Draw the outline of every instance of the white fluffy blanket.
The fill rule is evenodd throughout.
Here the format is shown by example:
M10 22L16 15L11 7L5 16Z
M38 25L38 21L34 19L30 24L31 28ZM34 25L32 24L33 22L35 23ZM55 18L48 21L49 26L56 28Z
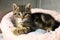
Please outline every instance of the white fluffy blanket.
M13 12L9 12L9 13L5 15L2 19L1 24L0 22L0 27L2 31L3 37L4 40L60 40L60 27L59 25L59 29L58 27L55 31L52 31L48 33L42 34L38 33L34 33L24 34L17 36L16 36L11 32L14 27L11 21L11 17L13 16ZM30 10L34 13L35 12L41 12L48 13L53 16L56 20L60 21L60 14L57 12L49 10L40 9L34 8L36 9L32 9Z

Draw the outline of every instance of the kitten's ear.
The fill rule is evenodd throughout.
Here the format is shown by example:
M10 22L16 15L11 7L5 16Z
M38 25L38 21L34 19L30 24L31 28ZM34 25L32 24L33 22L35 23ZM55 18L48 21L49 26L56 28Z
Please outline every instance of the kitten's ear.
M16 10L18 6L14 3L13 4L13 10Z
M31 9L31 5L32 4L28 3L25 8Z

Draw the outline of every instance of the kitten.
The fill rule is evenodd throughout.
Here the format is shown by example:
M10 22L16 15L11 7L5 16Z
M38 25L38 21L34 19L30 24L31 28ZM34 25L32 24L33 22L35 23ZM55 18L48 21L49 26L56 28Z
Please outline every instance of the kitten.
M12 32L14 32L14 34L17 34L15 35L26 33L24 34L28 33L34 29L32 26L32 24L30 20L32 19L30 19L31 13L31 7L29 2L27 5L20 5L22 6L18 5L17 6L14 2L13 7L13 15L15 22L16 29Z
M15 22L16 29L14 29L13 33L17 35L21 34L25 34L36 30L37 29L42 29L48 31L55 30L55 27L56 29L59 25L59 23L55 21L55 20L51 15L42 13L36 13L38 12L34 13L31 13L31 6L29 2L27 5L20 5L22 6L16 5L14 2L13 7L13 14ZM57 26L56 27L56 25L57 25Z

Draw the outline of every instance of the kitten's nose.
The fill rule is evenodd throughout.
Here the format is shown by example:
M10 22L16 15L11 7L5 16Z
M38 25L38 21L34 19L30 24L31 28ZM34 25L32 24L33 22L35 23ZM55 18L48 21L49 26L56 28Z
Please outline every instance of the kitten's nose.
M22 19L23 21L23 18Z
M23 19L25 17L21 17L23 21Z

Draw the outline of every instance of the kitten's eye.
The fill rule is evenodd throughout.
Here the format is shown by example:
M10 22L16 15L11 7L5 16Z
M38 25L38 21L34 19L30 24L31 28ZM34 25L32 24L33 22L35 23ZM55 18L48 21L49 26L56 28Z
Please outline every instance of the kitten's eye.
M20 13L17 14L20 15Z
M26 15L27 15L27 13L23 14Z

